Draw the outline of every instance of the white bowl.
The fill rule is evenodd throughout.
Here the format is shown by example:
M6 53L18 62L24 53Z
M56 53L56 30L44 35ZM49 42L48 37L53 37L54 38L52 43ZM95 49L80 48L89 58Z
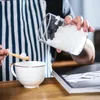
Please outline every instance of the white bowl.
M25 88L32 88L39 87L39 85L43 82L45 75L45 63L44 62L36 61L28 61L26 62L20 62L12 64L11 69L12 74L17 78L18 78L19 82L23 85L24 85ZM15 67L15 73L13 69L13 68L13 64Z

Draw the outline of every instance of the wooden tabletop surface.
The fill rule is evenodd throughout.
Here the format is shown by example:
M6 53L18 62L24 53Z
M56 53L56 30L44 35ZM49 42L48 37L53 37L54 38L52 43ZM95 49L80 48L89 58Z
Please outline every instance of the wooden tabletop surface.
M64 67L68 67L75 66L79 66L81 65L76 62L71 60L72 61L56 61L52 63L52 67L55 68L61 67L59 68Z
M24 88L18 81L1 82L0 83L0 100L100 100L100 93L96 93L80 94L68 94L68 92L55 80L57 79L51 78L47 79L46 78L42 84L41 84L39 88L29 89Z

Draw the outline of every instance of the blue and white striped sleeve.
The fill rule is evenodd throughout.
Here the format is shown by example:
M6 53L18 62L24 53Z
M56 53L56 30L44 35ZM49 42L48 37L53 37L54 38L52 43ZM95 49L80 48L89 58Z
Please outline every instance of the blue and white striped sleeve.
M74 17L74 13L72 8L69 2L69 0L63 0L63 3L62 6L63 4L62 8L62 12L64 17L68 15L72 15L70 16Z

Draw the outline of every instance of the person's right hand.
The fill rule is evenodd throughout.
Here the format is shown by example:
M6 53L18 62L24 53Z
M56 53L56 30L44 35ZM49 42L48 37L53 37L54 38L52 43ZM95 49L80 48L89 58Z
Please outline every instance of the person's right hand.
M0 66L2 64L2 60L8 55L8 50L6 49L2 49L2 46L0 44Z

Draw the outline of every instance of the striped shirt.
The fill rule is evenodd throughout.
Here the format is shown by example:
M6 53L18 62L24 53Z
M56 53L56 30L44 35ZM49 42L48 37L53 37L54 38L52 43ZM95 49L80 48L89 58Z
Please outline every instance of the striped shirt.
M42 61L46 62L45 75L46 77L50 77L51 75L52 68L51 66L51 62L50 47L45 44L39 42L37 34L38 34L38 29L44 16L45 16L45 11L44 7L43 2L42 0L5 0L0 1L0 43L3 47L4 48L9 48L13 53L17 53L19 54L23 52L24 52L30 57L32 61ZM4 59L1 69L0 67L0 80L6 81L7 80L15 80L15 79L11 73L10 68L10 64L15 62L22 61L14 57L8 56ZM41 33L43 33L46 27L46 23L44 21L44 24L41 29Z

